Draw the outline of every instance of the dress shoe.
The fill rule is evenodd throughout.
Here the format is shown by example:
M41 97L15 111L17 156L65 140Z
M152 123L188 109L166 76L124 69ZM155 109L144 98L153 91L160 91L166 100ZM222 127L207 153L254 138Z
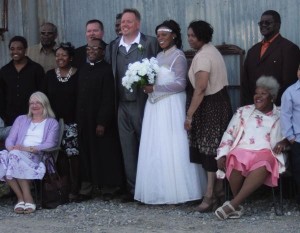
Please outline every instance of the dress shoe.
M79 194L77 198L75 198L77 199L73 201L76 202L77 202L77 203L85 201L92 199L92 196L90 195Z
M111 193L105 193L103 194L102 195L102 200L105 201L109 201L113 199L114 197L115 196Z
M122 195L121 200L122 203L133 202L134 202L134 198L133 194L128 194L130 193Z
M204 197L201 203L197 208L196 206L196 211L198 211L202 213L209 212L209 211L213 211L218 208L217 204L217 200L213 197L210 197L204 196Z

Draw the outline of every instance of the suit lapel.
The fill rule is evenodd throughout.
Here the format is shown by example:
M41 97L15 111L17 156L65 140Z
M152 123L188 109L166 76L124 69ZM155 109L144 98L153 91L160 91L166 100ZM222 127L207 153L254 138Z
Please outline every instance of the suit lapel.
M112 59L112 66L114 77L116 77L116 69L117 63L116 65L117 61L117 56L120 40L120 38L116 39L116 40L114 44L113 44L111 53Z
M268 57L269 57L272 52L274 52L275 48L278 48L279 46L280 41L281 43L281 38L282 38L279 34L276 39L275 37L275 39L270 45L263 55L260 60L260 62L262 62Z

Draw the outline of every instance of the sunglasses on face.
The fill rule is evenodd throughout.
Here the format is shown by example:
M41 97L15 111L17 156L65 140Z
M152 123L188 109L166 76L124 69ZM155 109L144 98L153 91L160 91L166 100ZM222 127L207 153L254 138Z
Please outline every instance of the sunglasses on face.
M275 22L273 21L262 21L258 22L258 25L261 26L266 25L264 26L269 26L273 23Z
M43 31L39 33L41 33L41 35L54 35L54 32L49 32Z

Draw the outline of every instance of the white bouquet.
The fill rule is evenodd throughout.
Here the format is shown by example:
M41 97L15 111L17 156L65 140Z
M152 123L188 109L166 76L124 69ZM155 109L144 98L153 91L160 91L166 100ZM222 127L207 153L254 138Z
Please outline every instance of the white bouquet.
M133 91L133 87L135 86L142 87L149 84L154 84L155 80L155 78L159 70L158 62L156 58L153 57L149 59L145 58L141 61L133 62L135 63L130 63L124 77L122 79L122 85L131 92Z

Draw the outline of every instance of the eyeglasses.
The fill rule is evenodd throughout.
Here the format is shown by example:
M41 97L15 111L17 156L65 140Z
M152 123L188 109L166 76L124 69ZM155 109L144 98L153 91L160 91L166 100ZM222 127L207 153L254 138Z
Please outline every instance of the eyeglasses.
M30 107L31 106L36 105L42 105L42 103L40 102L29 102Z
M54 32L49 31L51 32L43 31L39 33L42 35L54 35Z
M273 21L262 21L258 22L258 25L261 26L266 25L264 26L269 26L273 23L275 22Z
M100 47L98 46L87 46L86 49L88 51L96 51L103 48Z

